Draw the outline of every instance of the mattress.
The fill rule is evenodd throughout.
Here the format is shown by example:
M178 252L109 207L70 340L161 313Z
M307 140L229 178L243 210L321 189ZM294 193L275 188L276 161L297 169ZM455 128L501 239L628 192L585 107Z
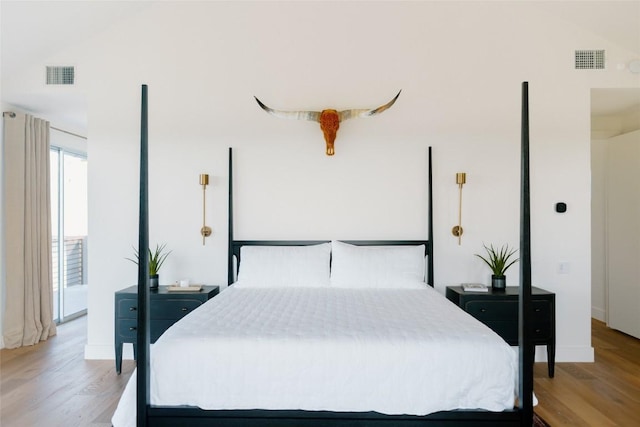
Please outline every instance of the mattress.
M165 406L186 405L209 409L276 409L345 411L350 412L373 411L385 414L423 415L443 410L462 409L481 409L499 411L513 408L517 367L517 354L493 331L461 310L436 291L425 285L424 289L272 288L247 289L230 287L168 329L151 348L151 404ZM135 426L135 375L132 375L112 420L114 427Z

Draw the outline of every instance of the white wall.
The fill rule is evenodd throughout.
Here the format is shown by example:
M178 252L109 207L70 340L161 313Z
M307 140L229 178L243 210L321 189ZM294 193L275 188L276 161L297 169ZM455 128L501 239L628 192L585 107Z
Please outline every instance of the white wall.
M592 216L591 237L592 252L591 257L592 284L591 295L591 316L601 321L606 321L606 229L605 225L606 215L605 168L607 139L594 139L591 143L592 191L592 201L591 212Z
M5 308L5 294L6 286L5 263L5 209L4 196L5 192L4 187L4 119L0 123L0 151L2 155L0 159L0 349L4 348L3 329L3 324ZM2 78L2 57L0 54L0 82ZM0 101L0 108L5 111L5 104ZM0 85L0 99L2 99L2 85ZM0 22L2 19L2 7L0 7ZM0 46L2 43L2 33L0 30Z
M224 285L226 276L226 248L227 146L235 147L236 236L240 238L418 238L426 237L426 147L434 146L436 288L464 281L488 282L490 273L473 254L481 251L483 242L518 245L520 109L520 83L530 81L531 121L533 284L557 293L557 361L592 361L590 338L590 155L589 88L638 86L638 77L618 71L574 71L573 50L604 47L611 63L627 62L633 55L538 8L535 3L475 2L319 2L160 2L128 18L99 37L67 51L92 78L83 82L89 108L90 160L90 276L88 358L113 358L113 292L136 282L135 266L126 260L137 241L137 194L140 84L149 84L150 117L151 243L166 243L173 251L161 273L161 285L186 276L196 281ZM279 109L367 108L383 104L400 89L404 90L395 106L378 117L344 122L339 130L334 158L324 156L324 141L316 123L277 120L258 109L253 96ZM213 182L207 191L209 222L215 232L202 247L200 234L202 201L198 175L209 172ZM456 172L466 172L462 246L449 232L457 220ZM559 200L568 203L568 213L558 215L552 208ZM508 271L509 285L518 285L517 269ZM558 275L558 263L569 262L569 274Z

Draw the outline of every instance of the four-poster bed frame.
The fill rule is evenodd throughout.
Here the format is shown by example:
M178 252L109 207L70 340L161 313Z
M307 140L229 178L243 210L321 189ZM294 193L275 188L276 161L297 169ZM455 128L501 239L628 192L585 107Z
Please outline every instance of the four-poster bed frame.
M518 407L501 412L474 410L443 411L424 416L404 415L386 415L375 412L341 412L286 410L204 410L194 407L158 407L150 405L150 330L148 261L146 257L141 257L138 276L138 314L137 411L137 426L222 426L226 427L247 426L281 427L360 426L510 426L531 426L533 417L533 361L531 280L529 170L528 82L522 84L521 175L520 240L519 356L519 374ZM140 212L139 247L142 254L148 250L148 137L147 126L147 85L142 85L142 94L140 170ZM321 243L317 241L235 241L233 234L233 210L232 151L230 147L229 152L229 216L228 283L234 283L234 258L239 261L240 247L244 245L299 245ZM356 241L351 243L363 245L396 244L425 244L428 256L427 283L433 287L433 237L432 163L430 146L429 151L428 241Z

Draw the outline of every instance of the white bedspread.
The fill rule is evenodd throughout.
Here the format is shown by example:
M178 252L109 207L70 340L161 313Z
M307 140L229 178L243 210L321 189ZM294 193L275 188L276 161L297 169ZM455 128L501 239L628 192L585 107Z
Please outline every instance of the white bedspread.
M448 301L436 291L425 285L425 289L337 289L327 288L251 289L229 288L178 322L165 333L151 349L151 401L153 405L191 405L206 409L290 409L344 411L375 411L386 414L407 414L422 415L442 410L461 408L476 408L497 411L513 408L517 365L516 354L499 336ZM135 426L135 373L123 394L112 422L115 427Z

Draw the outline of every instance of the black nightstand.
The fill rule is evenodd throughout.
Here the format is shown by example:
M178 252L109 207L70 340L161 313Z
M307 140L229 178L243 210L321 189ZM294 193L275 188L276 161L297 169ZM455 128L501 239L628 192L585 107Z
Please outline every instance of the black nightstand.
M448 286L446 290L446 297L467 312L488 326L504 339L509 345L518 345L518 309L519 287L508 287L502 291L494 291L489 287L489 292L465 292L461 286ZM539 288L532 287L532 300L534 312L534 321L533 332L535 345L546 345L548 360L548 377L554 377L555 347L555 294Z
M161 286L156 289L150 290L150 339L152 344L171 326L187 314L219 293L219 286L203 286L202 290L198 292L189 291L181 292L169 292L166 286ZM133 343L134 358L137 358L136 344L137 340L137 285L115 292L115 359L117 374L121 373L123 343Z

